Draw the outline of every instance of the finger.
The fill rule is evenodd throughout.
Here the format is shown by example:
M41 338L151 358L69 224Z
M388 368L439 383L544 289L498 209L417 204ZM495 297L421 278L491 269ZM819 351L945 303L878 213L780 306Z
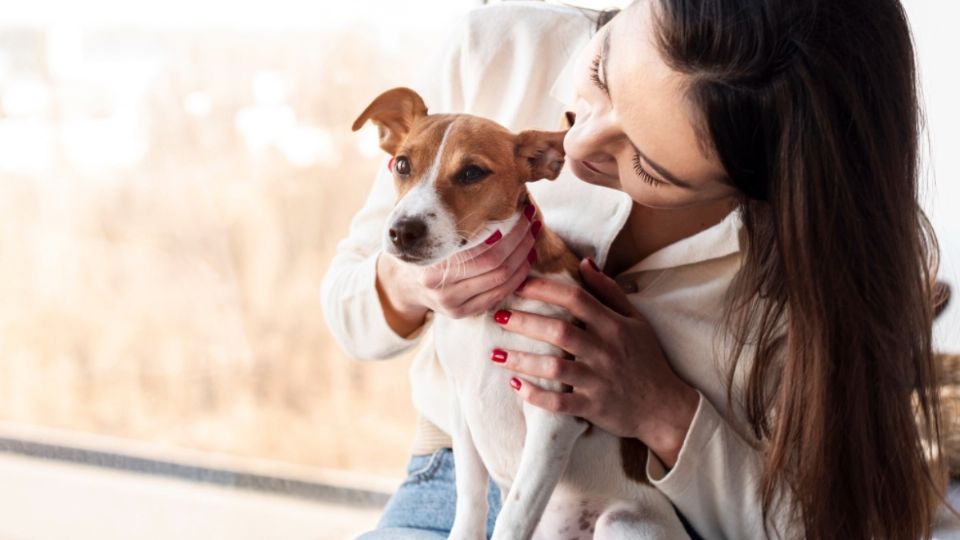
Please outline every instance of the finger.
M528 274L533 261L531 254L536 241L529 235L519 243L517 247L502 264L483 274L461 281L458 285L471 296L485 293L496 288L513 279L520 268L526 264Z
M531 229L532 224L525 219L520 218L512 228L507 232L505 237L494 245L492 248L465 260L467 264L474 267L479 270L477 274L488 271L499 266L517 249L519 244L528 239L532 238Z
M500 266L515 251L520 243L533 235L529 233L531 225L526 219L520 219L514 227L492 245L480 245L462 252L456 253L437 263L426 268L421 279L421 283L428 288L437 288L443 285L453 283L483 274Z
M517 238L522 238L525 232L529 231L532 224L529 218L525 219L519 216L512 226L505 232L506 238L503 238L507 241L501 244L509 246ZM480 249L476 249L480 247L479 245L464 252L465 260L472 260L488 250ZM525 211L523 217L530 213ZM500 245L501 242L497 242L496 245Z
M534 313L516 310L499 310L494 315L494 320L506 330L523 335L541 341L552 344L577 357L594 357L603 353L598 346L599 340L595 335L575 326L567 321Z
M576 392L555 392L543 389L528 380L515 377L510 379L510 384L523 399L531 404L551 412L580 416L586 412L588 403L585 396Z
M526 279L531 267L530 263L525 260L514 273L507 282L488 291L474 296L464 303L463 310L465 314L470 315L478 314L488 311L498 304L508 295L519 287L522 282Z
M616 281L599 270L590 258L585 258L580 261L580 272L586 285L596 298L623 316L632 317L643 317L629 300Z
M578 285L550 279L536 278L530 278L521 291L517 291L516 295L525 298L538 300L563 307L577 319L584 322L590 328L597 330L606 329L602 322L609 321L614 312L602 303L588 291Z
M485 243L469 249L461 253L461 260L466 262L473 260L496 247L509 253L515 248L517 242L524 237L524 233L528 231L531 225L530 219L522 219L518 218L512 227L504 235L499 228L492 238L488 238ZM525 210L523 215L526 216L531 213Z
M503 349L494 349L490 359L497 365L526 376L551 380L577 387L586 386L592 373L586 364L569 359L546 355L541 355L522 351Z

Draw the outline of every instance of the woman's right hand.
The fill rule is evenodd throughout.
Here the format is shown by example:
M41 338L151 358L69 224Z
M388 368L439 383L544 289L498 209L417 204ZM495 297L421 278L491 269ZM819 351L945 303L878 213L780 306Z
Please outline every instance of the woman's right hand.
M495 233L490 238L496 240L491 244L483 243L429 266L423 267L405 263L390 255L382 252L377 261L377 286L387 323L401 336L407 336L422 325L427 311L432 311L457 319L482 313L490 309L519 287L526 278L534 259L532 223L523 217L505 236ZM523 215L537 215L529 210Z

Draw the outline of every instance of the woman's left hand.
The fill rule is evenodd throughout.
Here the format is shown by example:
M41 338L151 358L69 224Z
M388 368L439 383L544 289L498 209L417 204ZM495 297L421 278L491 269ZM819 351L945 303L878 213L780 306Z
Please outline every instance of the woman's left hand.
M699 401L698 393L674 372L667 360L652 327L611 278L596 269L591 260L583 259L580 265L581 275L593 294L575 285L539 278L529 278L516 294L524 298L540 300L563 307L584 324L584 329L566 321L529 312L512 311L504 324L502 311L497 314L504 329L555 345L574 356L577 361L504 349L506 361L491 358L499 365L522 375L559 381L573 387L573 392L554 392L543 389L526 380L510 381L527 402L548 410L580 417L617 436L638 439L647 445L668 468L674 465Z

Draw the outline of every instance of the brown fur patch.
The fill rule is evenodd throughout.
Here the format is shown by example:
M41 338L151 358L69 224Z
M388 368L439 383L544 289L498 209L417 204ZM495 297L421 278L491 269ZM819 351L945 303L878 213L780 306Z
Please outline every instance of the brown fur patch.
M535 247L538 256L533 268L545 273L565 272L576 280L578 284L583 284L579 271L579 259L558 235L544 225L537 239ZM531 221L543 221L543 217L538 207ZM535 203L531 197L531 202Z
M628 478L641 483L648 483L648 479L646 473L647 449L646 445L637 439L631 438L621 438L620 443L620 452L623 470Z

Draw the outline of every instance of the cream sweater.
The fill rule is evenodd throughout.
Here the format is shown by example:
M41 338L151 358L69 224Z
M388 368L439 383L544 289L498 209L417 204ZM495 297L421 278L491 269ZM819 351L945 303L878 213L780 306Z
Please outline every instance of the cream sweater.
M715 226L659 250L614 278L655 328L667 357L678 374L701 393L699 404L675 466L669 472L652 452L648 456L647 472L654 486L662 491L704 538L764 538L772 534L763 528L757 487L763 463L739 405L727 409L727 360L720 334L723 297L740 266L741 222L736 211ZM491 118L509 129L561 129L562 114L575 99L572 61L596 30L597 12L539 2L507 2L474 9L451 31L452 37L414 87L423 97L431 113L464 112ZM432 312L423 327L405 339L387 325L375 286L376 270L385 220L397 197L385 159L366 201L353 220L347 237L341 241L322 285L322 304L331 333L346 352L357 359L387 359L421 344L410 370L413 403L421 418L414 452L449 445L448 388L433 347ZM626 193L582 182L566 168L556 180L531 183L528 187L542 211L546 225L560 235L579 256L592 256L602 268L611 244L627 220L633 202ZM784 526L784 505L774 512L777 524ZM738 387L748 362L741 362L736 381ZM782 530L787 538L798 535L797 530Z

